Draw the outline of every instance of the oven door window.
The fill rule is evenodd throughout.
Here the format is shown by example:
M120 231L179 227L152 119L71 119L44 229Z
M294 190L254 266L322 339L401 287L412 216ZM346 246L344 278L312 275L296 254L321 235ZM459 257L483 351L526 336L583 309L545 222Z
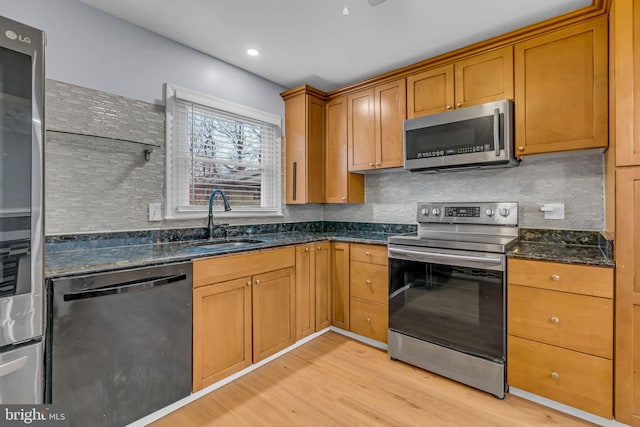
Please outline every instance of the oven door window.
M488 359L502 362L505 358L505 340L504 336L505 321L504 298L504 272L481 269L395 259L389 258L390 288L389 311L389 326L391 330L453 349Z
M31 288L30 269L31 215L32 115L32 58L27 55L4 48L0 48L0 233L0 297L29 293Z

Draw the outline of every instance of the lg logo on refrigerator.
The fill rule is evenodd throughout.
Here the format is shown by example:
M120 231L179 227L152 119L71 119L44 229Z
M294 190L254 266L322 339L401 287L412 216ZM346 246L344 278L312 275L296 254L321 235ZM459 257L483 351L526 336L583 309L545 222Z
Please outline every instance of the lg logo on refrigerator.
M5 36L11 40L15 40L17 39L21 42L28 44L30 44L32 40L28 37L17 34L14 31L8 30L5 32Z

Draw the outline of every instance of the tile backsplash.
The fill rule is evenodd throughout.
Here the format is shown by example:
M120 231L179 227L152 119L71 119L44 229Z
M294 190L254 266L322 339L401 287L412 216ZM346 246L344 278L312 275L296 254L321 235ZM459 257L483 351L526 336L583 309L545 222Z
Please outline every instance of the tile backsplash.
M479 201L519 201L520 226L530 228L585 230L602 230L604 226L604 155L598 151L590 150L553 154L526 156L519 166L512 168L443 172L432 174L412 173L404 171L367 175L365 187L365 204L347 206L325 205L323 215L324 221L358 221L404 223L416 223L416 202ZM544 220L540 207L548 202L561 202L565 204L566 220Z
M206 219L148 222L148 203L161 203L164 209L165 189L164 106L157 105L52 80L46 80L46 128L71 133L48 132L45 151L45 225L47 234L157 229L162 228L204 227ZM600 230L604 227L603 154L597 151L577 151L563 154L527 156L520 166L513 168L449 172L433 174L410 173L404 171L373 174L366 177L366 203L361 205L283 205L283 216L258 220L249 218L226 221L233 225L284 222L335 221L414 224L417 201L518 201L520 205L520 223L521 227L580 230ZM566 210L566 220L544 221L540 206L549 202L564 202ZM149 146L119 139L151 144L154 148L149 161L145 161L143 153ZM70 133L95 134L106 138L79 136Z

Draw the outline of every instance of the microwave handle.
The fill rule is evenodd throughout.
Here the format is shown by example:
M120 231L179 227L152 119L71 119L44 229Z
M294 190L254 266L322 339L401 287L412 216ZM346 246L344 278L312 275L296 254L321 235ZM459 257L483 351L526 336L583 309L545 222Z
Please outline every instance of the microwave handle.
M499 108L495 108L497 109L494 109L494 120L493 125L494 137L494 141L495 153L496 157L500 156L499 135L499 126L500 112Z

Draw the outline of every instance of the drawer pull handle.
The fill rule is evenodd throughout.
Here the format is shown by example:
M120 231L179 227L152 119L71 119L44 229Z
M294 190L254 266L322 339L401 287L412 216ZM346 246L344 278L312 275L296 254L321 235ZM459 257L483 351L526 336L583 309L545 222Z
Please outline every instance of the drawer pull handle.
M560 276L556 274L555 274L551 276L551 279L554 281L558 281L560 280Z
M559 322L559 318L555 316L554 316L550 318L551 322L555 324L558 324Z
M552 379L556 380L559 379L559 374L556 372L552 372L551 375Z

